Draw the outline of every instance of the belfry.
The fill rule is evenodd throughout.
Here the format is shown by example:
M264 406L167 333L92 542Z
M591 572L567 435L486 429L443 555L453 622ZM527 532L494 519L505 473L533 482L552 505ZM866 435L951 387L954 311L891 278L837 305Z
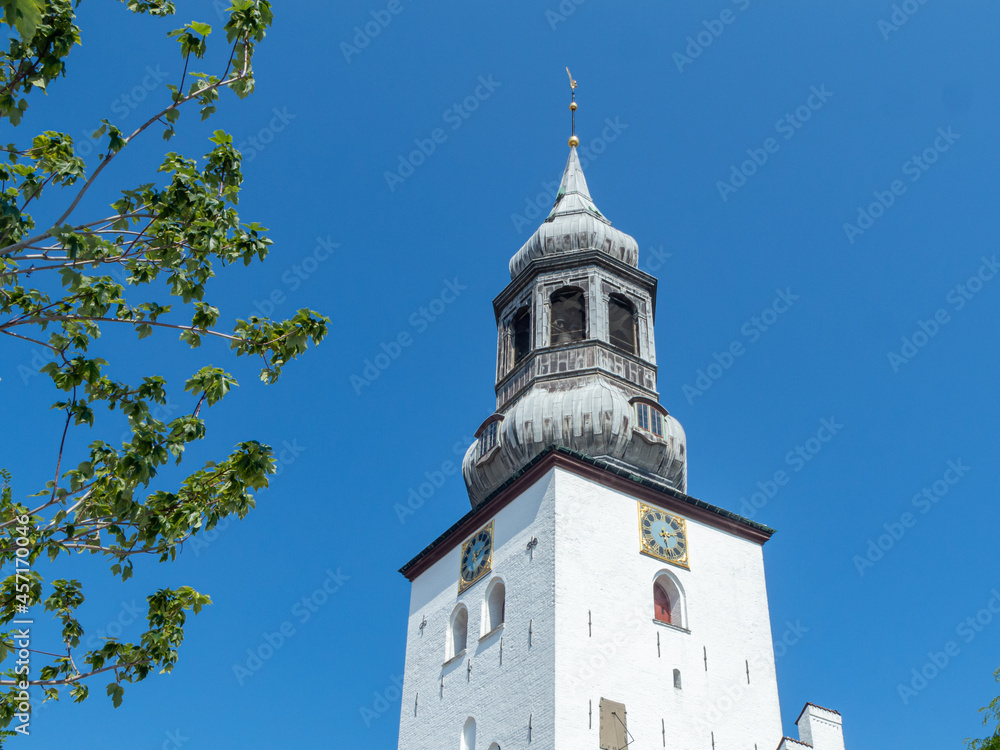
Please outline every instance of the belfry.
M772 529L688 495L686 441L681 424L659 403L654 328L657 279L638 269L639 245L601 213L591 195L577 153L575 83L572 79L574 127L569 154L552 211L509 262L511 281L493 302L497 326L496 410L483 419L462 463L472 509L400 570L412 582L398 750L623 750L627 748L845 750L838 712L807 703L797 722L799 739L783 738L762 551Z

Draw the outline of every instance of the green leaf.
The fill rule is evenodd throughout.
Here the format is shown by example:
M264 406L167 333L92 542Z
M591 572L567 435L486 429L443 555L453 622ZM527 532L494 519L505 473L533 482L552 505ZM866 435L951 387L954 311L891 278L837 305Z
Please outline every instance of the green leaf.
M112 699L113 704L115 708L120 707L124 690L122 686L116 683L109 683L107 686L107 693Z
M43 0L3 0L4 20L8 25L16 28L24 43L29 43L34 36L37 27L41 22L42 18Z

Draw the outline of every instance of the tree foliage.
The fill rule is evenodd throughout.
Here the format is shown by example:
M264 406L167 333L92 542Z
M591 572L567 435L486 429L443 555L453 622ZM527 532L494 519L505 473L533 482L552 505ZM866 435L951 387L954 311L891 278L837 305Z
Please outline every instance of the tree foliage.
M53 457L52 479L36 494L22 497L12 487L10 473L0 474L0 564L15 568L0 584L0 687L0 726L7 727L17 712L14 619L36 604L51 613L61 628L61 643L33 652L30 684L53 700L65 689L75 702L87 699L92 676L111 677L105 689L116 707L121 703L124 684L144 679L155 670L169 672L177 661L187 615L210 603L208 597L188 587L160 590L148 596L147 628L135 643L109 638L98 648L80 652L84 629L75 612L85 599L80 580L44 580L42 565L76 553L104 557L114 578L129 579L136 555L151 555L161 562L173 560L185 541L229 516L245 517L275 468L271 448L254 441L239 442L228 456L206 464L170 490L151 488L159 470L169 462L180 463L188 445L206 435L201 410L225 398L237 381L220 367L205 366L183 384L192 412L164 422L154 416L167 399L168 382L154 373L130 383L110 377L111 364L91 352L104 329L131 329L138 338L176 334L188 348L210 341L259 360L264 383L276 382L286 364L325 337L327 319L307 309L282 322L253 316L221 331L219 310L206 300L206 284L221 269L238 261L246 265L265 259L271 243L259 223L242 223L236 209L242 180L241 157L228 133L216 130L201 160L170 151L151 182L125 186L109 210L96 216L79 216L81 202L111 162L122 159L133 141L162 126L164 138L172 138L183 110L198 109L203 120L211 116L225 90L242 99L254 91L253 55L273 19L268 0L233 0L223 31L225 38L215 73L193 71L209 60L211 25L194 21L170 33L183 59L183 71L157 113L129 134L107 119L93 125L104 150L90 166L76 151L69 134L47 130L0 148L0 340L46 350L51 360L42 369L60 395L53 407L63 413L58 454ZM0 125L18 126L37 91L54 94L67 72L68 57L81 38L73 0L0 0L11 35L0 65ZM71 458L66 438L72 429L92 428L101 407L127 420L130 437L119 446L95 439L82 454ZM165 0L121 0L133 14L173 15L174 4ZM37 227L32 214L59 217L45 229Z
M1000 750L1000 695L991 701L988 705L979 710L983 715L983 725L992 730L991 734L987 737L982 739L970 739L966 741L968 750ZM994 672L995 681L1000 682L1000 668Z

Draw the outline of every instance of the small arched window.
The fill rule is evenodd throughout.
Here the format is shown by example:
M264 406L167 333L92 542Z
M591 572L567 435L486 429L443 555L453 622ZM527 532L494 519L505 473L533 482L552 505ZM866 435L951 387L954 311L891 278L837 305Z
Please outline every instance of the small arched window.
M653 581L654 617L656 621L687 629L686 609L683 592L673 575L665 571L661 571Z
M673 669L673 681L675 689L682 689L681 673L679 669Z
M612 345L631 354L636 354L636 329L634 308L630 302L621 296L610 296L608 304L609 340Z
M464 605L459 605L456 609L452 616L446 653L448 659L454 658L466 650L467 646L468 620L468 612Z
M476 734L476 721L470 716L466 721L462 731L461 746L461 750L475 750Z
M557 291L550 297L551 307L551 321L550 344L554 345L568 343L583 340L586 335L586 314L584 292L576 288L566 288Z
M496 578L488 590L486 604L486 633L491 632L502 625L505 621L505 587L503 581Z
M514 316L511 324L513 351L513 360L515 365L522 361L531 352L531 319L530 308L526 307L518 311Z

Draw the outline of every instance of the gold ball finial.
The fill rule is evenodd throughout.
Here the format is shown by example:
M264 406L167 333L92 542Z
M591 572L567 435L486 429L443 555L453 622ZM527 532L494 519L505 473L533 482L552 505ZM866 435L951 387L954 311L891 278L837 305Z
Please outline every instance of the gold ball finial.
M574 135L569 138L568 143L569 146L574 148L578 146L580 142L578 136Z
M575 112L577 109L577 104L574 100L569 106L570 110Z

